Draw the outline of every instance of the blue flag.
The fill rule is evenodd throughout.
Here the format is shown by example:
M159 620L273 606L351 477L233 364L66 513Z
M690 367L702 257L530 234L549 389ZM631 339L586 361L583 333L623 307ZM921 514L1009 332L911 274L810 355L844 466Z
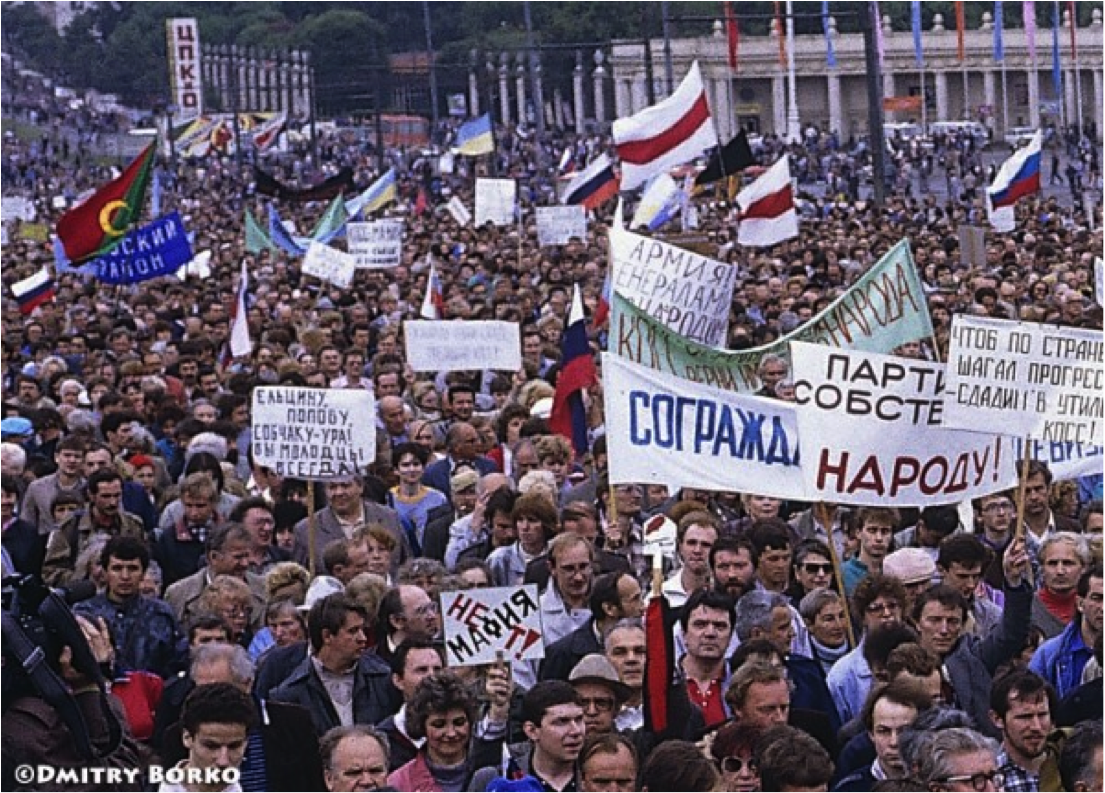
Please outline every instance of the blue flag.
M994 22L993 45L994 58L995 62L1000 63L1004 61L1003 34L1003 2L1000 0L996 0L994 11Z
M192 251L179 211L129 232L117 246L91 263L95 277L103 283L116 285L137 283L173 273L192 259Z
M922 31L921 8L920 0L913 0L911 3L911 22L916 64L920 68L924 68L924 58L922 42Z
M1060 6L1058 0L1054 0L1052 14L1052 53L1053 57L1052 70L1052 77L1055 96L1061 107L1064 100L1062 93L1062 83L1061 60L1059 41L1060 17Z
M303 256L306 252L305 248L297 244L282 222L274 205L269 204L269 237L276 246L294 256Z
M828 0L823 0L821 16L827 51L827 66L830 68L836 68L837 64L832 38L830 33L829 10L829 5Z

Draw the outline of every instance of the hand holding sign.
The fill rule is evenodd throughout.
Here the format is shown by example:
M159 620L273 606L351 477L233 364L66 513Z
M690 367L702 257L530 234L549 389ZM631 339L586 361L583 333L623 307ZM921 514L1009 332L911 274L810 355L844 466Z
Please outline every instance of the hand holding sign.
M504 660L500 651L497 661L488 668L486 675L485 690L490 707L488 714L489 720L493 723L500 724L508 721L510 704L513 694L514 686L510 663Z
M1003 567L1005 579L1008 586L1015 588L1020 586L1029 569L1029 555L1023 537L1018 536L1005 551L1003 558Z

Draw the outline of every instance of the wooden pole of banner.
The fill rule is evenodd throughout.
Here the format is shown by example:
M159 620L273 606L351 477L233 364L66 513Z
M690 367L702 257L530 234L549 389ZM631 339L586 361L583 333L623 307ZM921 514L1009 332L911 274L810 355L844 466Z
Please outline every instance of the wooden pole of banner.
M315 578L317 567L316 528L315 503L315 491L314 480L307 480L308 538L309 560L309 574L311 579Z
M832 535L832 523L827 504L819 501L814 508L825 528L827 537L827 544L833 569L834 577L839 592L844 601L844 616L848 640L851 647L856 647L856 638L848 600L843 580L841 561L838 555Z
M1025 435L1023 455L1018 487L1016 525L1013 541L1015 543L1023 540L1025 531L1024 517L1025 511L1025 502L1028 470L1032 457L1031 436Z
M609 485L607 516L608 522L608 527L614 527L617 531L618 515L616 500L616 488L614 484Z

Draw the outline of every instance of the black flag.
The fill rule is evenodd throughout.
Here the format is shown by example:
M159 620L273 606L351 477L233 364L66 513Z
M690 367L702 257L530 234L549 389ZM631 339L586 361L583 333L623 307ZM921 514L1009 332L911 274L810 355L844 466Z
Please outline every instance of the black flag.
M707 166L698 176L695 181L696 187L721 180L727 176L731 176L756 163L747 139L746 132L742 130L720 150L714 150Z

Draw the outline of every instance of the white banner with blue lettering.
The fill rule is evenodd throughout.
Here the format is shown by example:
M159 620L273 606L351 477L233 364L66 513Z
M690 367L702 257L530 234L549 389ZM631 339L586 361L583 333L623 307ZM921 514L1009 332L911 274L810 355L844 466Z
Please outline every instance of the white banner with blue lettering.
M610 354L602 355L610 483L653 483L734 492L747 492L787 499L806 499L799 457L796 410L790 403L726 391L684 380Z

